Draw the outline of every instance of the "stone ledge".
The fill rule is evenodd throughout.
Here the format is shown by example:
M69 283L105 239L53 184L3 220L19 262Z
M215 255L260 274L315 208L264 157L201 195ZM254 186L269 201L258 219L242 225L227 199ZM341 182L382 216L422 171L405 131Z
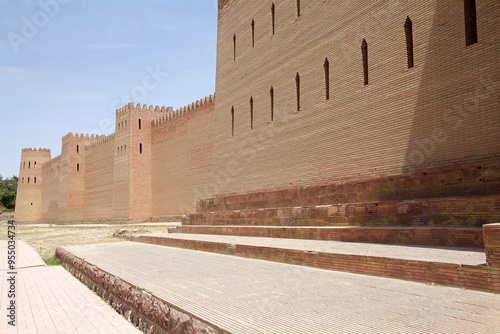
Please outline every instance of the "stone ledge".
M188 312L176 307L151 293L137 286L107 272L93 265L61 248L56 248L56 256L66 269L115 309L119 313L145 333L150 334L185 333L216 334L223 334L227 332L194 316Z

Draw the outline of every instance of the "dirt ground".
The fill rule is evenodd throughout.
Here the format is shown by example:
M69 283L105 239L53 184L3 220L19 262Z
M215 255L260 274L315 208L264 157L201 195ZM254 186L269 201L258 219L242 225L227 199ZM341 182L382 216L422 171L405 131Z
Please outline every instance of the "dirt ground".
M40 255L43 259L48 259L54 256L56 247L68 245L80 245L98 243L119 242L124 240L112 237L114 233L121 229L126 229L128 233L141 233L165 231L174 226L170 225L116 225L96 226L76 225L48 225L38 226L22 225L18 224L16 227L16 240L22 240L37 250ZM7 220L0 222L0 240L7 240Z

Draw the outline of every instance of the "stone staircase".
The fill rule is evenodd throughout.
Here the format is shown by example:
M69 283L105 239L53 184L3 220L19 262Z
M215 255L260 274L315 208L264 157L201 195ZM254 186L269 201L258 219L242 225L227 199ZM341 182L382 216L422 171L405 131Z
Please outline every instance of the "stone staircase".
M500 293L500 276L498 267L487 265L486 255L497 241L491 242L485 251L486 230L492 235L496 228L484 229L483 225L493 227L500 221L500 168L498 164L444 168L370 180L310 187L212 198L198 201L197 212L187 216L182 226L170 229L169 234L132 236L131 240L168 246L306 266L417 281ZM433 254L430 258L424 254Z

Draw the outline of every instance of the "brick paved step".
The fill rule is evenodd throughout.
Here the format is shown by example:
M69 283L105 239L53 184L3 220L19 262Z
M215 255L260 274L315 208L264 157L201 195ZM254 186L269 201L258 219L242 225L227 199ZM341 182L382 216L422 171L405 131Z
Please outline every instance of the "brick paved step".
M389 201L418 200L429 198L435 198L473 196L500 195L500 164L493 163L463 167L451 167L422 171L416 171L408 174L390 176L367 180L334 183L327 185L297 188L223 196L201 200L197 204L197 212L205 212L267 208L309 206L323 205L334 203L376 202Z
M346 242L356 242L411 245L454 247L465 247L480 248L484 247L483 228L466 228L452 227L448 228L438 227L314 227L283 227L261 226L241 226L187 225L169 229L169 233L179 233L223 235L257 237L280 238L339 241Z
M234 210L211 212L200 212L188 215L183 223L185 225L239 225L262 226L440 226L479 227L484 224L500 222L500 195L489 195L487 196L435 198L421 200L350 203L323 205L304 207L289 207Z
M333 241L246 237L211 235L175 234L153 234L125 236L131 241L224 254L318 268L402 279L500 293L500 268L485 266L486 259L484 249L453 249L358 243L346 243Z
M497 320L500 315L500 295L392 279L319 269L190 250L129 242L65 247L56 252L67 268L94 290L133 320L141 313L155 325L147 328L150 332L189 333L276 333L303 333L314 334L337 333L499 333L500 325Z

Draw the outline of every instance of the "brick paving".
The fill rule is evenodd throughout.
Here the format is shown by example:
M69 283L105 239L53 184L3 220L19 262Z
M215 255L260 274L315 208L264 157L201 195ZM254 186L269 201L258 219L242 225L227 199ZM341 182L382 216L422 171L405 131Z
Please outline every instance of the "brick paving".
M148 244L124 242L108 244L63 247L68 251L110 273L151 292L164 300L230 332L237 333L447 333L500 333L500 295L385 278L330 271L312 268Z
M16 313L17 319L15 328L7 324L7 311L8 303L12 300L8 296L9 285L7 280L10 276L6 267L7 249L7 241L0 241L0 254L1 258L0 277L1 281L0 318L0 333L44 334L67 333L141 333L133 326L90 290L60 266L46 266L35 250L21 241L16 241L16 251L18 258L16 269Z
M479 250L467 248L459 249L424 247L362 243L296 239L274 238L216 235L172 233L163 233L159 232L145 234L152 236L156 236L175 239L205 241L232 244L272 247L284 249L290 249L340 254L345 254L373 256L411 260L436 262L462 264L475 265L486 264L486 258L484 250Z

